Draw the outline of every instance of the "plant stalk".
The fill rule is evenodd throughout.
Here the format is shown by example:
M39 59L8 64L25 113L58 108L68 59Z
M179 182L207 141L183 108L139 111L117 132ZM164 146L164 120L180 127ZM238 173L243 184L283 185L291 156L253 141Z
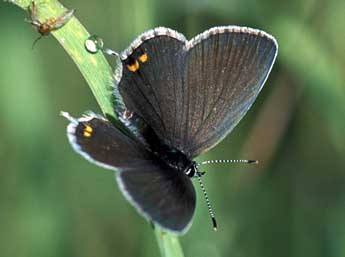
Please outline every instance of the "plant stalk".
M113 73L111 68L106 59L101 51L95 54L91 54L85 49L84 45L85 41L90 35L76 17L72 17L62 28L51 32L51 33L65 50L77 66L85 79L96 99L103 113L107 117L113 117L116 119L114 112L114 106L111 89L113 86ZM155 234L162 257L183 257L183 253L178 239L175 235L162 231L161 229L156 227L155 230ZM44 22L50 18L57 18L64 12L67 10L60 2L53 0L46 0L42 1L36 1L38 20ZM33 3L29 0L8 0L8 2L12 3L25 10L29 11Z

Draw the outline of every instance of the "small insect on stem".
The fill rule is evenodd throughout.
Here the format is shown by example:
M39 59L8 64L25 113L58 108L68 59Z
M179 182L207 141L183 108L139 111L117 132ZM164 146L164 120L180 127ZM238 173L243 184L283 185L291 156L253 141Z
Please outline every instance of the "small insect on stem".
M30 18L24 20L34 26L40 34L40 35L34 42L32 46L32 49L39 39L50 34L50 32L58 29L65 25L72 17L75 11L75 9L68 10L62 13L59 17L55 18L49 18L44 21L45 22L40 22L38 18L38 12L37 7L34 1L32 1L30 7L29 5Z

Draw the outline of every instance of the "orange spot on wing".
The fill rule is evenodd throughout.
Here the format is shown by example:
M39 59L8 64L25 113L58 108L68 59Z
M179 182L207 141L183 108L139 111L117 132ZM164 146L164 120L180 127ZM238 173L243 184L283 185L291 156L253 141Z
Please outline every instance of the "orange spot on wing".
M136 59L135 62L132 64L131 65L127 65L127 68L132 72L136 72L139 68L139 63Z
M88 125L86 125L85 130L86 131L90 133L94 132L93 131L92 127Z
M84 129L83 136L86 137L91 137L93 130L91 126L87 125L86 125Z
M142 54L139 58L139 61L143 63L147 62L148 58L148 57L147 53Z
M88 137L86 138L91 137L91 133L90 133L86 131L85 130L83 134L85 138L86 137Z

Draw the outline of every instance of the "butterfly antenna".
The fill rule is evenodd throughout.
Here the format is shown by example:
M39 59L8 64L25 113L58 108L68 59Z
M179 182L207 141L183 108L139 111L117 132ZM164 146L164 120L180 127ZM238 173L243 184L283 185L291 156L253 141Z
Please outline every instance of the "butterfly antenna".
M209 215L212 221L213 228L216 232L217 230L217 224L216 220L211 204L207 193L203 183L201 179L201 174L197 169L196 173L200 186L204 196L204 198L206 202L208 210Z
M72 123L77 125L78 124L78 120L73 117L67 112L61 111L60 114L62 116Z
M200 163L199 164L199 165L212 164L216 164L233 163L240 163L253 164L257 164L260 162L257 160L229 160L223 159L225 160L210 160L204 161Z

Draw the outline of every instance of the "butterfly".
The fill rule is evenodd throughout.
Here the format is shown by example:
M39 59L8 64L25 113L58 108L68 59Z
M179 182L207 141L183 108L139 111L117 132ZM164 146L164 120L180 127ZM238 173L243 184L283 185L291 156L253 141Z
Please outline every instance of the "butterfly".
M231 132L252 105L263 86L269 74L277 55L278 46L274 37L262 31L245 27L231 26L211 28L189 41L181 34L171 29L160 27L147 31L135 39L126 50L119 55L120 63L115 73L114 94L117 104L114 108L119 120L116 124L101 116L91 113L77 119L73 118L67 113L62 113L70 122L67 128L67 136L74 150L88 160L102 167L115 171L117 182L121 191L125 197L143 217L166 230L178 234L184 234L191 226L196 204L196 193L191 179L195 177L199 179L203 173L199 171L198 165L193 159L212 148ZM207 204L210 210L208 198L205 193Z

